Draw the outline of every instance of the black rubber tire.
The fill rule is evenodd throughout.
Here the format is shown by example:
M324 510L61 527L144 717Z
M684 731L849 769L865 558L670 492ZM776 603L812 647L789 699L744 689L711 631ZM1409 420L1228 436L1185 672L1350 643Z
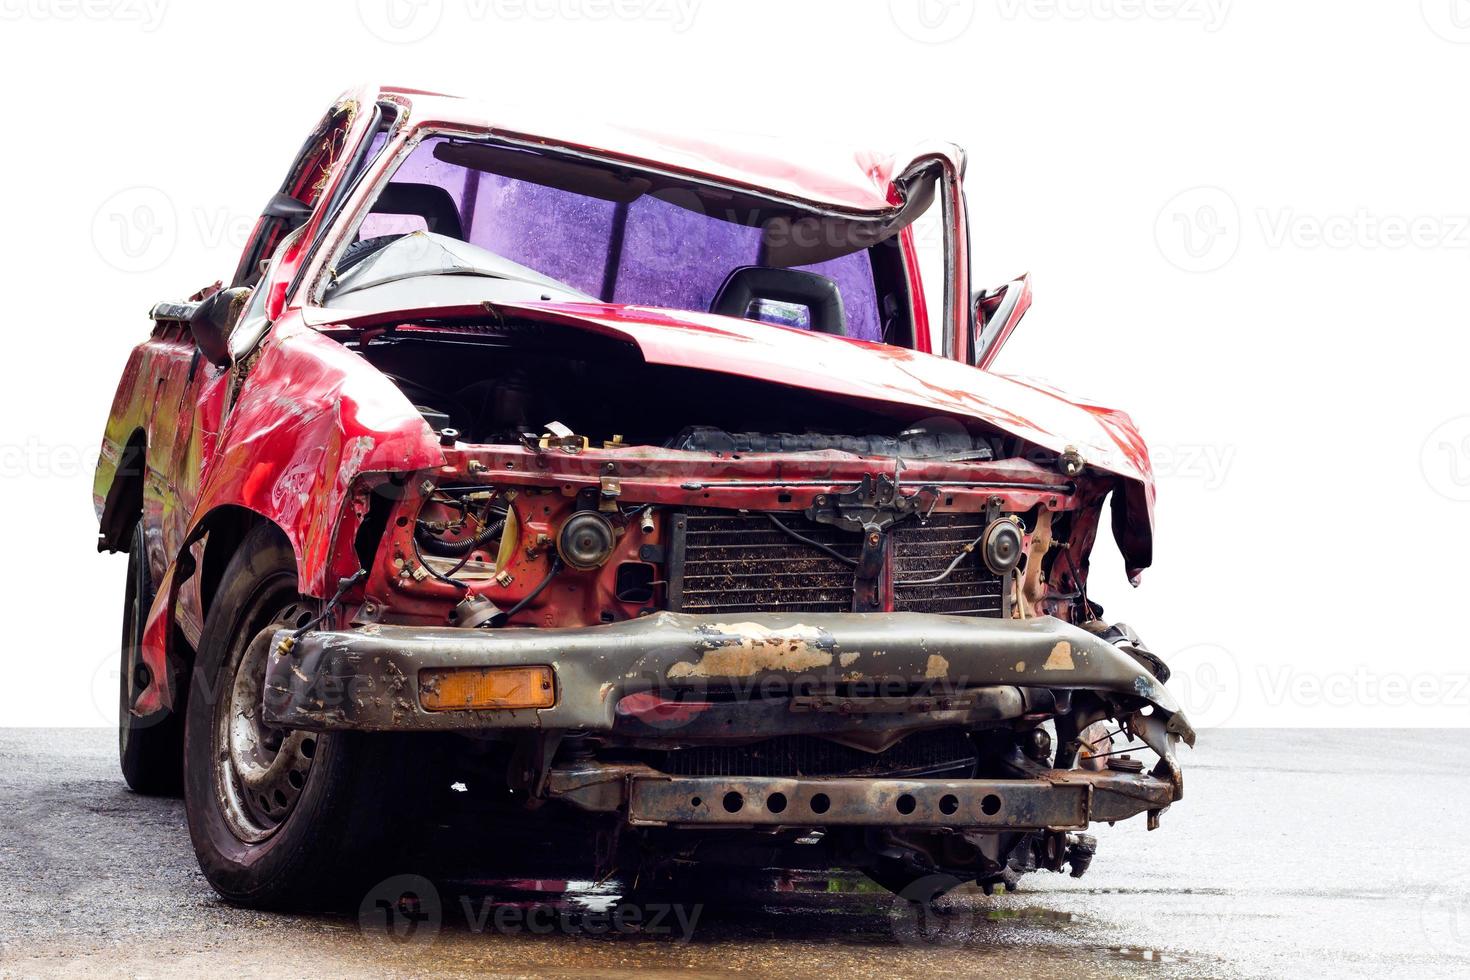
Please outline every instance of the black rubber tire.
M167 710L145 718L134 717L130 709L145 679L140 657L143 628L154 598L154 587L145 548L142 519L134 527L130 541L120 651L119 710L118 726L120 767L126 783L135 792L146 795L178 796L182 791L183 713Z
M257 908L333 909L354 903L375 880L374 844L388 828L384 804L395 787L383 747L392 744L357 732L316 735L310 768L294 807L264 840L249 843L231 829L216 785L217 769L225 765L225 750L217 746L216 707L227 711L235 663L257 632L288 604L298 602L295 557L280 530L264 524L249 532L226 568L203 629L188 700L184 763L185 805L188 826L199 864L212 887L229 902Z

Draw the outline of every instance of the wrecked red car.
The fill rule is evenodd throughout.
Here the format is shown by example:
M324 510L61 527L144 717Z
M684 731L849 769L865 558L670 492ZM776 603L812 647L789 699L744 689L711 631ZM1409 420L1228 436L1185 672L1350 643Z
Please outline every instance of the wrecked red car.
M1109 496L1112 532L1134 579L1150 563L1154 490L1146 447L1128 416L986 370L1031 302L1027 281L971 290L961 150L941 143L898 155L714 142L544 120L520 123L458 98L390 88L350 92L313 131L257 223L231 282L154 308L152 335L131 354L108 421L95 486L101 549L130 555L122 644L120 747L124 777L139 792L183 791L192 839L207 879L228 900L277 907L319 898L414 832L419 801L453 787L482 804L497 835L514 827L642 881L726 867L857 868L896 892L934 881L1008 885L1032 869L1084 871L1095 849L1088 824L1145 815L1151 826L1183 792L1176 745L1195 736L1167 688L1167 667L1089 597L1089 556Z

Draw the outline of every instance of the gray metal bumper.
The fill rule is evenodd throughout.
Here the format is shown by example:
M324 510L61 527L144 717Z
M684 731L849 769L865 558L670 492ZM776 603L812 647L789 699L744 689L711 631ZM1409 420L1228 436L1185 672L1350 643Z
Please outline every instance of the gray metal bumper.
M626 819L631 825L693 827L787 826L791 827L866 826L1008 830L1082 830L1092 822L1123 820L1143 812L1159 813L1180 795L1167 780L1151 775L1109 772L1060 771L1029 779L804 779L765 777L672 777L643 768L592 763L551 770L545 793L590 811L614 812L626 808Z
M624 623L576 629L468 629L370 625L351 630L310 632L292 645L278 632L268 668L264 712L271 724L300 729L391 731L524 729L610 731L650 738L730 737L796 731L890 732L906 728L999 721L1047 708L1073 690L1104 692L1135 706L1152 705L1176 736L1194 738L1169 691L1126 651L1058 619L992 620L916 613L696 615L660 613ZM556 703L544 709L426 711L420 703L419 671L430 668L550 665L555 674ZM640 693L706 706L687 717L631 717L618 706L624 697Z

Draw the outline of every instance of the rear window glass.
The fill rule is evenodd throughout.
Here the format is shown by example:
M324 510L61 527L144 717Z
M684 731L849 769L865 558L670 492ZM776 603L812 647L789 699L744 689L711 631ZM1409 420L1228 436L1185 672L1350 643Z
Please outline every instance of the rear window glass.
M393 176L391 185L405 185L406 207L433 214L369 214L359 232L359 240L426 229L471 243L605 302L708 312L732 272L745 266L763 266L761 230L755 227L729 221L647 194L623 203L446 162L434 156L436 147L447 139L435 137L418 145ZM868 251L859 251L800 269L832 280L841 296L848 336L875 341L882 338L872 262ZM763 299L747 310L746 317L800 329L811 328L811 313L800 305Z

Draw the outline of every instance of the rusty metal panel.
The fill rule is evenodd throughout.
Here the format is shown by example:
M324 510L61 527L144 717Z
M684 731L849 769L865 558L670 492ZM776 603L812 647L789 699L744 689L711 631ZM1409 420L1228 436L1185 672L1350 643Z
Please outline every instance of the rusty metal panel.
M1094 785L1122 782L1112 774L1097 774L1103 778L1071 781L1047 780L953 780L722 778L633 779L629 790L628 821L636 825L774 825L801 826L876 825L899 827L969 827L987 829L1084 829L1088 824ZM1127 794L1112 792L1119 799L1112 812L1131 808L1133 814L1169 804L1169 787L1159 779L1128 776Z

